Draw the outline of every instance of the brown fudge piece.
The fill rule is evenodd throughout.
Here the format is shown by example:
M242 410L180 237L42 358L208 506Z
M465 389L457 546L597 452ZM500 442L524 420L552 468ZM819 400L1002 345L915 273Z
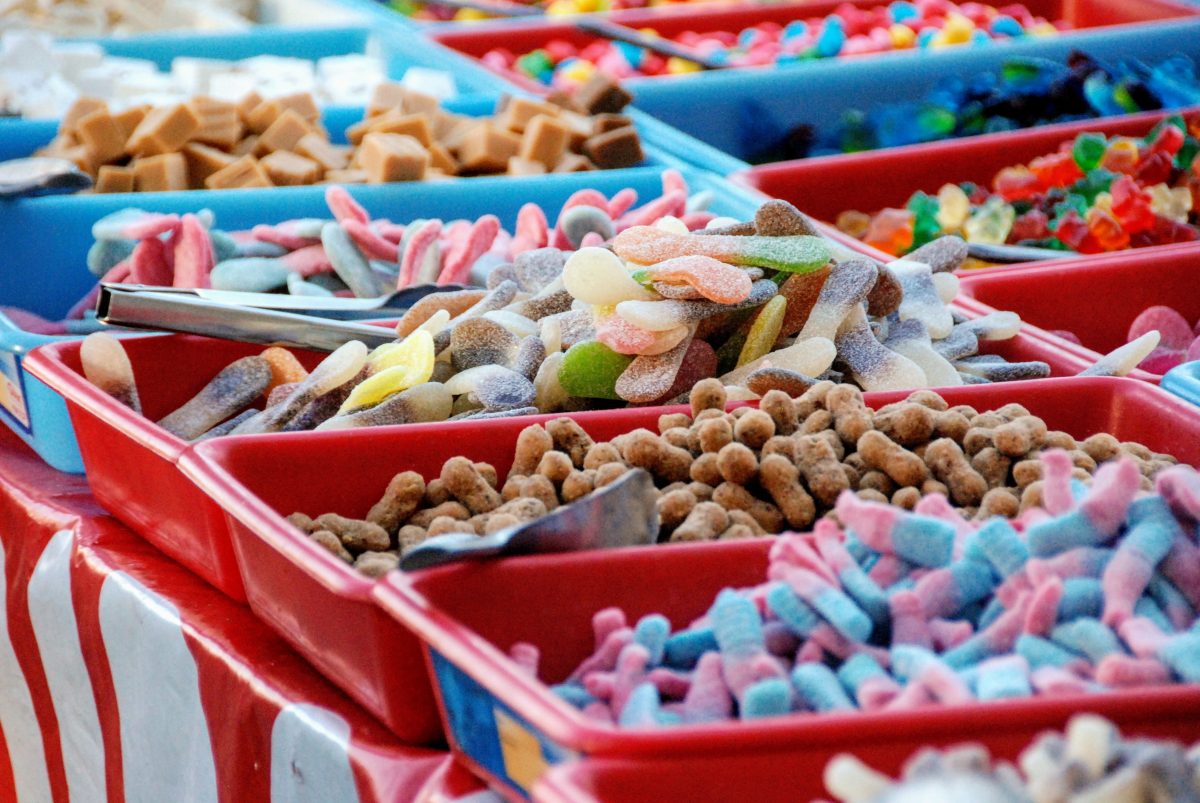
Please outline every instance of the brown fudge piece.
M566 153L553 170L554 173L559 173L582 172L596 169L596 166L586 157L579 154L571 153Z
M475 127L466 135L458 150L458 155L461 165L460 170L464 173L496 173L506 169L509 158L518 154L521 144L520 138L510 132L498 129L490 124L483 124Z
M128 139L150 110L147 106L130 107L112 117L121 128L124 140Z
M188 189L188 169L186 160L181 153L166 153L135 159L130 166L135 174L135 185L138 192L177 191Z
M211 146L193 142L185 146L182 151L188 166L189 182L190 187L199 189L205 187L205 181L208 177L235 162L238 157Z
M511 97L495 117L495 125L518 134L523 133L530 122L538 116L554 117L558 115L559 109L551 104L520 97Z
M583 151L600 169L613 169L634 166L643 161L644 156L636 129L630 126L594 136L585 143Z
M566 151L571 137L570 129L564 124L553 117L542 115L537 115L527 123L518 156L523 159L537 161L543 164L547 170L552 170Z
M264 101L250 111L245 120L247 126L253 133L262 134L286 111L291 110L304 120L316 124L320 118L320 112L310 93L296 93Z
M368 175L365 171L356 169L344 169L340 170L330 170L325 173L325 183L332 184L360 184L367 183L368 179Z
M150 156L175 152L182 148L199 129L201 121L190 108L182 103L172 106L155 109L147 113L130 137L126 144L126 152L135 157Z
M606 113L597 115L592 118L594 134L602 134L614 130L634 125L633 121L630 117L620 114L610 114Z
M99 168L98 174L94 188L96 193L116 193L133 192L135 188L135 170L131 167L122 167L107 165Z
M199 96L192 99L188 105L200 121L200 129L191 137L194 141L227 149L232 148L242 137L243 127L236 104L205 97Z
M254 156L248 154L238 159L234 162L221 170L209 176L204 183L207 189L224 189L254 187L269 187L273 185L265 170Z
M403 134L371 133L365 137L359 152L359 159L370 183L382 183L421 180L430 164L431 158L429 153L416 138Z
M313 184L319 180L323 171L321 167L317 162L286 150L278 150L260 160L260 163L273 183L277 186L296 186Z
M88 97L84 97L76 100L62 117L59 127L59 134L74 135L77 123L84 118L96 111L109 109L104 101Z
M278 150L292 150L304 136L315 133L310 123L293 109L285 109L268 128L259 135L254 151L255 155L261 157Z
M102 108L93 111L78 120L75 125L76 135L80 143L88 149L95 164L103 164L120 159L125 155L125 137L121 127L113 116L106 109Z
M618 113L632 101L632 96L619 85L613 78L602 71L596 70L574 94L574 100L590 114L609 113Z
M347 166L349 159L347 151L342 147L333 145L327 140L316 134L309 133L300 139L294 148L294 152L319 164L323 170L341 170Z

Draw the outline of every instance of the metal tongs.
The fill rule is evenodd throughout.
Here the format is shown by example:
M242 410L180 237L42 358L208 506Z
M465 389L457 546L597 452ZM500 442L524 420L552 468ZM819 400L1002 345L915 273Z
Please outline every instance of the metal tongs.
M411 287L376 299L349 299L219 291L102 283L97 304L97 320L106 325L194 334L247 342L282 345L330 352L349 341L358 340L373 348L396 340L395 332L389 327L373 326L353 320L396 318L409 306L427 294L463 288L458 285L423 285Z
M645 469L635 468L626 472L608 485L570 504L557 508L546 515L482 537L467 533L452 533L430 538L409 550L401 559L400 568L406 571L428 568L452 562L510 556L605 549L652 544L657 540L660 525L653 479Z

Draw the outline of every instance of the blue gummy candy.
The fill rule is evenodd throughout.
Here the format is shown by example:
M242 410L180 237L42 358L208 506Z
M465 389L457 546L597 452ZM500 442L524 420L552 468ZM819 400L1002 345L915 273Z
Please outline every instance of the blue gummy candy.
M975 685L976 696L983 701L1029 697L1032 693L1028 674L1012 664L989 664L979 667Z
M663 665L678 669L691 669L705 652L716 652L719 648L714 632L711 628L698 628L678 632L667 639L664 645Z
M1098 619L1090 617L1083 617L1058 625L1051 632L1051 640L1060 646L1088 657L1094 663L1098 663L1108 655L1125 653L1120 641L1110 628Z
M782 583L776 583L768 591L766 597L767 606L791 631L802 638L807 638L821 623L821 618L806 602L798 597L789 586Z
M857 707L847 694L837 677L829 667L819 663L801 663L794 668L791 674L792 683L801 698L809 708L819 712L842 710L853 710Z
M634 633L634 641L646 648L649 654L648 666L656 666L662 662L665 648L665 644L670 635L671 626L668 620L660 614L651 614L641 618L636 625Z
M787 682L779 678L769 678L755 683L746 689L740 702L740 719L747 720L786 714L791 710L792 690Z
M923 567L938 568L948 565L952 558L956 531L950 523L932 517L915 514L900 515L892 533L893 551L905 560Z
M710 613L714 635L724 657L751 655L763 651L765 642L761 618L754 602L729 588L720 591Z
M1057 644L1041 637L1029 634L1022 634L1016 641L1015 652L1025 658L1029 664L1034 669L1045 666L1054 666L1059 667L1080 660L1081 656L1068 650Z

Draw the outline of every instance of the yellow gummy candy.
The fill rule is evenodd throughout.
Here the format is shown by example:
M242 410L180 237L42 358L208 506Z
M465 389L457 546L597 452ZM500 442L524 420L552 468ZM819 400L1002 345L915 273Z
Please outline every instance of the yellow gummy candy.
M350 395L340 408L339 413L374 405L393 394L428 381L433 371L435 358L433 337L428 331L418 329L401 342L378 347L367 359L373 374L353 389Z
M969 18L957 13L951 12L946 18L941 34L945 44L964 44L970 41L972 33L975 27Z
M939 208L936 214L936 220L943 231L951 233L960 229L966 221L970 212L970 203L969 198L959 185L947 183L939 191L937 197Z
M889 30L889 34L893 47L897 49L905 49L913 47L916 41L916 34L911 28L903 24L897 23L890 26Z
M782 328L787 306L787 298L782 295L776 295L763 307L750 329L738 359L737 366L740 367L761 358L772 350Z
M695 62L677 57L670 57L667 61L666 67L669 74L683 74L697 72L701 69L700 65Z
M1155 214L1180 223L1186 223L1192 207L1192 196L1190 191L1187 187L1171 188L1166 183L1159 183L1146 189L1151 197L1151 208Z

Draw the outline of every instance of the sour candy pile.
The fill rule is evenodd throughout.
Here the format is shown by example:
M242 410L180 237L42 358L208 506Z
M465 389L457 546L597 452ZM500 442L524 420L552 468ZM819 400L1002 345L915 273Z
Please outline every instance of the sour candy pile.
M587 716L605 723L645 728L808 713L909 710L923 707L1200 682L1200 652L1197 523L1200 518L1200 474L1182 465L1160 473L1153 493L1138 494L1139 471L1127 457L1101 467L1088 489L1070 479L1070 459L1062 450L1044 452L1044 508L1031 508L1013 523L998 517L970 524L945 509L945 498L929 496L911 513L843 493L836 502L837 520L821 519L811 534L782 536L772 545L767 576L761 586L722 590L706 613L675 633L665 616L650 614L631 624L617 607L599 611L594 617L595 653L552 690ZM537 646L517 644L523 666L536 668Z
M1154 803L1166 801L1193 803L1200 799L1200 742L1189 747L1174 741L1124 737L1112 722L1093 714L1078 714L1069 721L1064 733L1045 733L1023 751L1015 765L994 761L982 744L967 744L941 751L925 749L914 754L905 765L902 780L894 782L851 755L843 754L830 761L825 770L825 784L836 799L848 803L958 803L967 799L980 803Z
M1138 368L1156 374L1164 374L1181 363L1200 359L1200 320L1194 326L1179 312L1170 306L1156 305L1144 309L1131 324L1126 337L1127 342L1134 342L1152 331L1157 332L1160 338L1158 345L1138 364ZM1083 345L1073 332L1061 330L1052 330L1053 334L1078 344Z
M845 3L829 16L797 19L782 26L770 21L737 31L684 32L672 40L728 67L743 67L794 64L805 61L913 49L932 49L1004 39L1050 35L1066 25L1036 16L1021 4L1000 8L976 2L958 4L941 0L922 0L861 8ZM513 69L545 84L569 91L598 68L620 79L645 76L684 74L700 69L696 63L680 58L667 58L631 44L600 39L580 49L565 40L552 40L543 47L520 55L498 48L483 55L485 63L503 69Z
M959 234L972 243L1028 245L1082 253L1095 253L1195 241L1200 235L1193 212L1200 179L1195 169L1200 145L1189 122L1180 117L1170 117L1141 139L1084 132L1052 153L997 172L988 188L969 183L944 185L936 195L915 192L902 209L888 208L873 215L846 211L839 216L838 227L889 254L904 254L950 232Z

